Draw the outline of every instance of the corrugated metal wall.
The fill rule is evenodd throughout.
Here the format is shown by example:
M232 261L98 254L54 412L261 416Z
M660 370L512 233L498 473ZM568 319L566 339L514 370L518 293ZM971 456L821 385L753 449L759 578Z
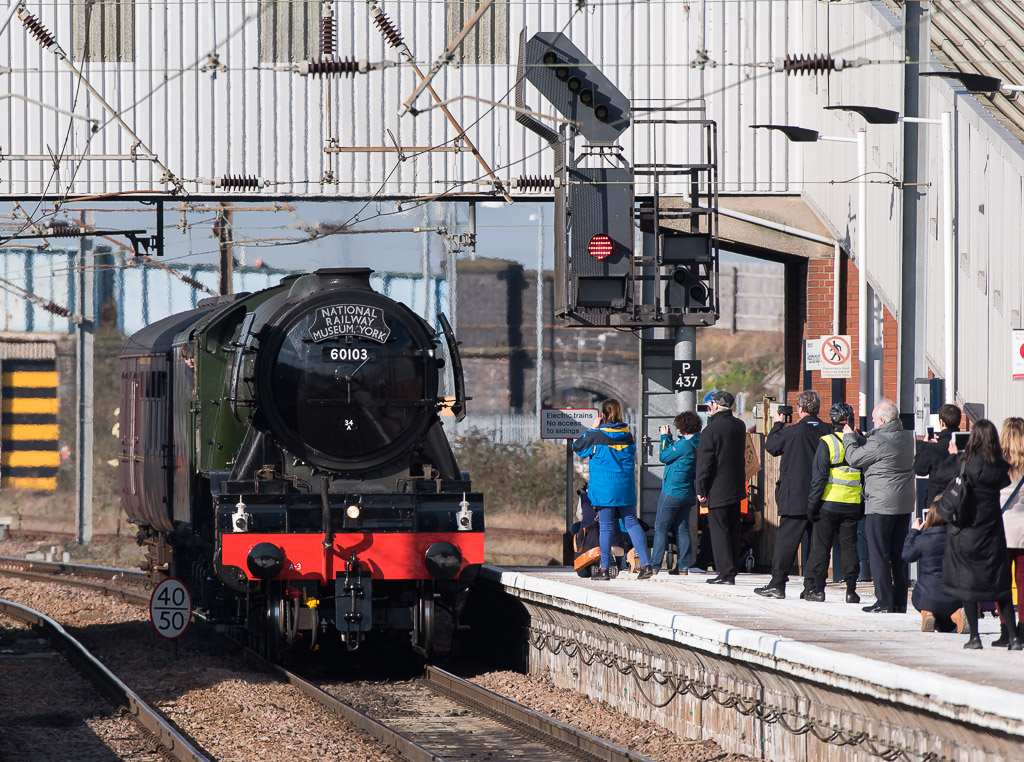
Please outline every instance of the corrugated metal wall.
M309 37L272 30L270 19L309 23L309 4L317 21L321 3L280 3L269 13L266 1L210 0L195 3L133 2L116 15L102 2L94 3L89 27L84 16L86 4L59 1L29 6L91 82L191 192L212 192L212 187L196 181L227 175L250 175L269 183L264 193L319 196L414 195L487 189L484 170L467 151L451 152L456 132L438 109L398 118L398 110L418 80L408 64L337 81L302 76L286 70L292 61L271 59L320 51L315 27ZM677 103L707 96L710 114L725 126L785 111L786 79L749 66L782 51L792 2L709 3L705 30L698 2L576 3L495 2L480 33L433 82L442 99L468 95L512 105L519 32L562 30L637 102ZM170 189L150 161L63 159L55 173L48 154L128 157L134 142L49 51L45 51L16 19L0 40L0 61L10 67L6 119L0 119L0 144L5 152L0 193L12 195ZM462 98L448 106L501 179L550 171L550 151L538 138L514 123L513 111ZM462 1L382 3L425 72L456 31L465 13ZM363 3L334 3L339 54L373 62L400 60L397 51L384 43ZM720 152L728 187L744 188L743 162L755 153L753 137L731 125ZM674 130L659 136L662 160L669 140L680 162L697 138ZM635 129L624 136L626 153L649 157L651 134ZM96 32L96 24L120 18L127 40ZM396 158L393 141L407 148L441 146L447 150ZM767 155L761 158L762 172L784 172L784 164ZM530 87L527 100L537 111L552 111ZM425 110L433 102L425 92L414 105ZM324 153L330 138L336 138L340 153ZM701 48L709 51L707 69L698 65Z
M841 144L790 145L782 137L749 130L749 124L771 122L817 128L824 134L853 137L864 125L858 116L822 110L829 103L901 108L903 55L899 20L884 3L810 3L802 1L542 3L514 0L495 4L480 32L434 82L444 100L470 95L511 104L519 31L563 31L637 103L656 99L673 105L705 97L709 116L718 122L720 178L722 192L802 193L856 260L857 182L836 183L856 176L855 148ZM268 15L255 0L205 0L195 3L133 2L134 43L101 37L86 50L85 4L60 1L30 6L97 87L191 192L212 190L196 180L225 175L253 175L270 184L262 193L294 196L423 195L486 189L483 170L468 152L436 151L400 160L390 146L451 148L455 132L438 109L398 118L397 111L418 80L409 65L335 81L299 77L282 61L303 46L269 28ZM958 157L959 330L961 398L987 401L992 415L1024 409L1024 389L1008 380L1009 329L1021 326L1022 161L1020 144L970 97L930 79L931 114L956 110ZM129 155L133 143L91 96L15 21L0 39L6 110L0 113L0 194L87 193L168 188L150 162L61 160L56 171L48 155ZM900 317L900 196L889 180L902 174L901 128L868 125L868 279L892 312ZM462 98L449 106L500 178L549 173L550 151L505 109ZM469 9L449 2L390 2L383 5L425 71L442 50ZM340 55L377 61L399 59L372 25L364 3L334 3ZM695 155L695 135L635 128L622 137L629 158L686 162ZM759 66L778 56L827 52L877 63L827 76L788 77ZM929 294L941 294L940 245L937 237L941 160L937 128L926 128L929 150L926 197L934 224L927 234ZM927 354L936 373L943 374L941 301L928 304ZM308 19L308 3L286 3L291 20ZM527 103L543 113L552 112L530 86ZM334 136L342 152L327 154L323 149ZM90 6L109 21L106 2ZM11 158L22 153L46 158L37 161ZM426 109L431 99L424 93L415 106ZM314 53L320 43L303 38ZM86 117L71 119L54 108Z

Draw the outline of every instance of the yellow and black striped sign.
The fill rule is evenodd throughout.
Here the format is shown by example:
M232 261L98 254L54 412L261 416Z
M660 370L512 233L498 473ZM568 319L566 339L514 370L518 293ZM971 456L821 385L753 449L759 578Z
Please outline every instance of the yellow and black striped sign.
M2 390L0 396L2 435L0 442L0 486L6 488L44 490L56 490L59 463L57 374L55 359L5 359L2 363Z

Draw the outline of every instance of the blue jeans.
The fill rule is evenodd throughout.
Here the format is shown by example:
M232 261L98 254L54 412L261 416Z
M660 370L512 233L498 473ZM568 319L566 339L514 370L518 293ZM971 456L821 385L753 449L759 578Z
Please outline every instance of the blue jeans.
M670 528L675 528L678 550L677 567L680 571L688 570L691 558L691 541L689 527L690 514L696 499L683 499L674 497L665 493L660 494L654 526L654 535L651 562L655 569L661 568L667 542L667 535Z
M613 524L617 517L621 518L640 560L642 566L649 565L645 534L636 518L636 505L631 506L594 507L598 514L599 530L599 541L601 554L600 569L608 569L611 558L611 541L613 533Z

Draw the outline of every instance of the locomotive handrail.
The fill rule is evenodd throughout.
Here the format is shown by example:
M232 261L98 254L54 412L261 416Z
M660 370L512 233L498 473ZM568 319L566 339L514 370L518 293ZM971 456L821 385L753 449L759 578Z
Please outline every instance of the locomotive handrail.
M444 313L437 313L448 348L451 360L455 401L451 406L451 410L456 420L460 422L466 417L466 404L465 381L460 352L450 323Z

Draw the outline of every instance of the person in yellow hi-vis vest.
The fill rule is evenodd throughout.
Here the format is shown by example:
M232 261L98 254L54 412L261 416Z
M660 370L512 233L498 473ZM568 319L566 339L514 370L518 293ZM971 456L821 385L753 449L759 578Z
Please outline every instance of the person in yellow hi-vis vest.
M828 563L836 534L839 535L842 559L842 574L847 586L846 603L860 603L856 588L860 567L857 549L857 525L863 514L863 483L861 471L846 463L843 439L833 433L821 437L812 464L812 476L807 508L809 520L813 522L812 542L804 578L804 589L801 599L823 603ZM836 431L841 431L845 423L856 419L855 411L849 403L839 402L832 405L829 414Z

